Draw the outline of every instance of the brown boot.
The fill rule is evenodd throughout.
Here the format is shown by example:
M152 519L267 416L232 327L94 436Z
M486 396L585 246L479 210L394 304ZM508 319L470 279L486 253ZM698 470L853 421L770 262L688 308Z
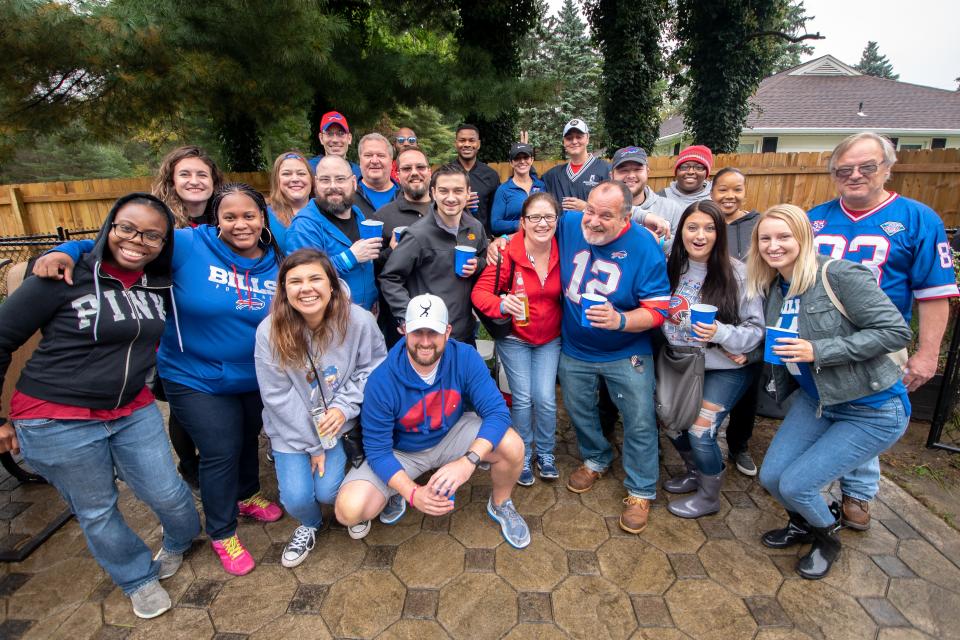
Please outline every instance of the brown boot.
M568 490L579 494L589 491L597 480L602 477L602 473L591 470L586 465L582 465L570 475L567 485Z
M864 531L869 529L871 520L870 512L870 502L844 495L842 497L842 516L841 521L844 526L855 530Z
M633 496L628 496L622 500L625 505L619 521L619 526L624 530L630 533L637 534L641 533L645 530L648 521L650 505L650 500Z

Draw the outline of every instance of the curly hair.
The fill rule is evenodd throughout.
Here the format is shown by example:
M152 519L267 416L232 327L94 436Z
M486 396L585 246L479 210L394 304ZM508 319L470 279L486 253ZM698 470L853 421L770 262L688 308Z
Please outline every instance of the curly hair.
M157 174L151 188L152 194L162 200L172 210L178 228L190 227L190 222L185 212L183 202L176 192L174 181L174 175L177 163L188 158L197 158L208 166L212 179L214 191L218 190L224 182L224 175L210 156L200 147L193 145L187 145L172 150L162 160ZM209 224L213 222L209 200L203 218L203 223Z

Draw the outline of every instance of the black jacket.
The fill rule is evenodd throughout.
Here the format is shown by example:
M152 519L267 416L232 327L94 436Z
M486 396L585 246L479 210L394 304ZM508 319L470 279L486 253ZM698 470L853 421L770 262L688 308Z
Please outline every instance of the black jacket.
M147 265L141 280L125 291L120 282L102 270L101 265L112 223L118 209L135 196L160 201L152 196L136 193L120 198L109 213L91 253L84 254L73 270L73 287L62 281L28 277L19 288L0 305L0 386L10 363L12 354L38 330L42 330L42 339L22 372L16 387L23 393L45 401L94 409L114 409L131 402L144 386L147 375L155 365L157 344L164 330L167 300L171 289L174 217L164 204L170 228L161 254Z
M375 212L377 210L364 191L360 186L360 177L357 180L357 186L354 195L353 205L360 209L365 218L370 218ZM394 199L401 197L403 191L398 187L395 192Z
M480 221L489 237L493 236L490 224L490 214L493 198L497 189L501 185L499 174L485 163L477 160L472 168L468 173L470 181L470 189L477 192L479 201L477 214L471 214Z

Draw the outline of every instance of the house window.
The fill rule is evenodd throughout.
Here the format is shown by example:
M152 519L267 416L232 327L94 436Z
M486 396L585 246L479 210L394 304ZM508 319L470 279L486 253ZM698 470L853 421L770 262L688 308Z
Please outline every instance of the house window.
M756 152L756 143L753 142L749 143L740 143L738 146L737 153L744 154L751 154Z
M946 148L946 138L933 138L931 144L931 149L942 149Z
M674 145L673 150L673 154L671 155L679 155L679 154L681 150L681 144L682 143L678 142Z
M895 149L898 148L899 138L897 137L888 137L889 140Z
M904 151L907 150L919 150L923 149L923 144L919 143L904 143L899 145L898 150Z
M762 142L762 153L774 153L777 151L778 137L763 137Z

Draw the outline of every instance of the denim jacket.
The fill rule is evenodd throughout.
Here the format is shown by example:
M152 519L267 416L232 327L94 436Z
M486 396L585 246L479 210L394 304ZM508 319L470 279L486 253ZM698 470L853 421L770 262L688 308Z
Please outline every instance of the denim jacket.
M853 323L845 318L830 300L821 281L822 266L830 257L818 256L817 280L800 298L800 311L798 319L799 336L813 344L814 361L811 365L813 379L823 405L833 405L853 401L889 388L901 378L902 370L886 355L907 346L913 333L897 309L880 288L873 273L863 265L845 260L837 260L828 265L827 274L833 291L845 307ZM783 300L779 275L771 285L766 304L766 324L773 327L779 318ZM784 366L773 366L773 378L779 401L783 401L798 384Z

